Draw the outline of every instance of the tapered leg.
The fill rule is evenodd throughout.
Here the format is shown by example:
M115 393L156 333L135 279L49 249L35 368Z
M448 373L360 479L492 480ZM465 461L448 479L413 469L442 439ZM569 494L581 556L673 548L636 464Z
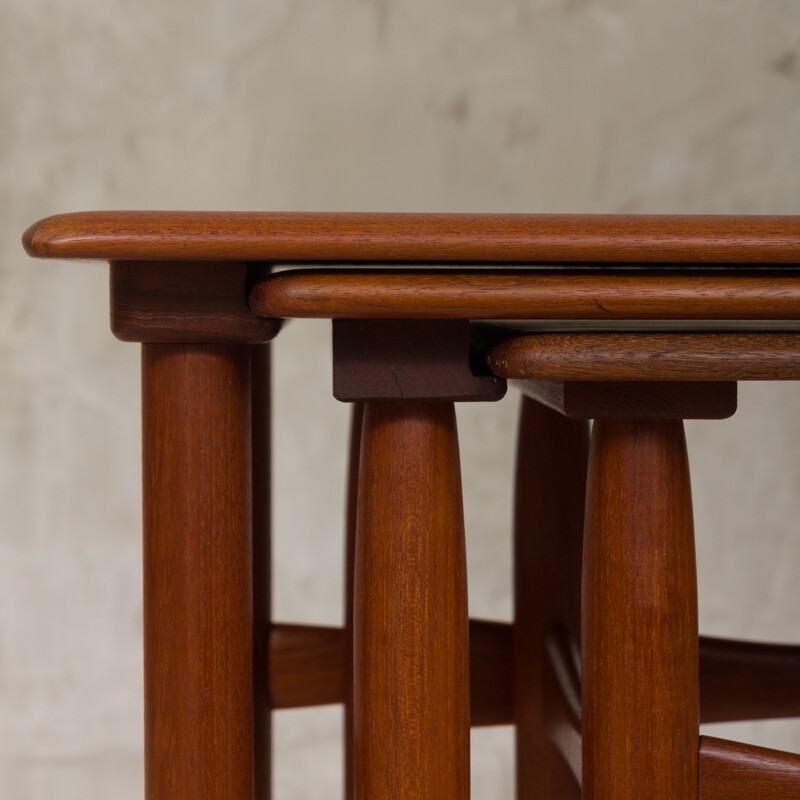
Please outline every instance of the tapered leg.
M268 691L269 637L271 621L271 377L270 344L252 346L251 351L251 370L253 546L254 729L255 763L255 800L270 800L271 794L272 753L270 700Z
M354 582L359 465L364 407L363 403L352 403L347 492L345 564L345 581L344 668L345 690L344 720L344 800L354 800L355 795L354 756L353 635Z
M143 348L144 629L145 646L145 790L147 800L252 800L254 792L252 531L250 350L247 346L147 344Z
M517 797L521 800L580 800L580 786L547 736L544 699L545 635L555 627L563 627L574 637L580 637L580 593L584 506L588 452L588 422L569 419L528 398L523 396L518 435L514 555L515 593L514 654L514 702L516 729Z
M690 483L682 422L674 420L599 420L594 425L590 457L583 579L583 795L586 800L696 800L698 789L698 640L695 562Z
M355 608L355 797L370 800L466 800L469 793L469 723L468 626L464 538L455 414L452 403L367 403L363 422L356 555Z

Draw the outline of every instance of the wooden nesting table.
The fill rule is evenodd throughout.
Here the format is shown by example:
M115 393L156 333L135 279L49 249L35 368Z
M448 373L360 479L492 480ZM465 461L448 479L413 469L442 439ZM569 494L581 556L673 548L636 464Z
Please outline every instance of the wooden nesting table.
M111 327L118 338L142 343L146 794L148 800L266 800L270 797L270 710L342 702L346 709L346 786L347 800L466 800L469 794L469 727L514 723L517 737L517 796L522 800L696 800L800 797L800 757L700 736L698 722L800 715L800 647L699 638L690 485L683 430L684 418L721 419L736 411L736 381L800 379L800 217L571 216L98 212L50 217L28 229L23 243L33 257L103 259L111 264ZM353 405L347 540L347 612L342 629L276 623L270 616L269 345L284 318L333 319L334 395ZM498 400L510 380L523 391L517 458L513 624L469 620L455 402Z

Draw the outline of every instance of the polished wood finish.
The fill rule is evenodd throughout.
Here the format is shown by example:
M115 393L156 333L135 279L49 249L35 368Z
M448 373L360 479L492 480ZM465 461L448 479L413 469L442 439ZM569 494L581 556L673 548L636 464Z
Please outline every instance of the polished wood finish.
M588 476L582 598L583 800L697 800L697 749L699 716L697 602L691 494L683 426L679 420L598 420L593 425Z
M145 795L148 800L194 800L201 798L252 800L254 791L253 630L250 387L250 349L242 346L148 344L143 347L144 637L145 656Z
M348 694L352 695L348 669L348 631L344 628L279 623L272 626L270 640L268 679L269 695L273 709L283 709L342 703L348 704ZM512 676L512 627L509 623L471 619L469 626L471 722L472 727L513 724L514 720Z
M355 587L355 796L372 800L466 800L469 795L469 685L466 572L459 464L454 407L448 403L384 403L367 403L363 424L360 472ZM375 487L391 487L391 491L375 491Z
M469 625L470 717L472 727L512 724L515 720L514 705L513 661L513 627L507 623L481 620L471 620Z
M700 800L784 800L800 797L800 755L773 750L704 736L700 745L700 773L699 788Z
M751 719L800 717L800 688L798 682L800 647L713 638L700 636L701 721L705 723ZM347 663L349 652L346 629L280 623L273 627L270 642L269 686L274 708L292 708L346 702L349 685ZM513 626L507 623L472 619L470 623L471 726L510 724L516 722L513 706L514 696L520 701L527 689L536 692L534 681L527 681L513 694L510 677L513 669ZM525 637L518 635L517 653L524 652ZM544 647L550 652L552 645L548 643L555 628L549 628ZM523 631L522 617L517 615L516 630ZM551 578L563 583L563 574L555 572ZM553 594L554 603L564 595Z
M737 385L731 382L588 382L516 381L512 383L525 395L571 419L726 419L736 412L737 405Z
M353 403L351 407L350 434L346 496L345 528L344 627L344 684L345 690L344 705L344 800L355 800L355 770L354 739L355 735L353 670L354 666L354 596L355 562L359 472L361 439L364 411L364 403Z
M453 401L497 401L504 396L506 389L505 381L489 374L475 375L470 366L470 334L468 321L395 320L383 321L349 320L333 320L333 396L344 402L386 400Z
M270 682L262 677L269 674L269 643L271 619L271 502L272 498L271 473L271 345L250 346L251 394L252 524L253 602L254 694L254 716L255 800L271 800L272 752L271 705L268 689Z
M345 699L345 659L346 639L342 628L300 625L275 624L271 627L269 659L269 693L273 709L294 708L340 703Z
M110 294L111 328L115 336L122 341L149 342L257 343L270 341L280 329L280 321L256 316L248 307L248 289L255 277L269 271L240 262L143 262L117 261L110 264Z
M493 347L488 357L489 366L495 374L506 379L564 381L726 381L753 380L800 380L800 333L557 333L515 336Z
M346 800L468 800L470 724L517 723L520 800L705 800L799 796L800 757L698 736L700 688L705 721L800 714L797 648L702 639L699 653L691 501L682 418L723 418L735 410L735 380L800 379L799 333L583 333L516 336L494 347L488 365L470 363L469 319L601 322L674 321L795 322L800 318L800 217L93 212L47 218L25 232L24 248L37 257L110 260L112 329L121 340L143 342L145 738L145 789L147 800L270 800L271 709L346 702ZM355 408L347 527L346 610L343 629L270 622L269 353L262 345L278 331L278 315L334 318L335 386L339 399L367 401L362 431ZM453 400L500 399L506 378L524 381L524 405L518 461L514 626L476 621L468 628L463 520ZM461 264L461 270L311 270L268 277L271 264L312 263ZM579 559L586 464L586 424L568 419L593 418L582 567ZM580 669L575 636L583 638ZM583 572L582 610L576 597Z
M277 262L324 261L516 262L781 263L800 263L800 216L771 216L441 214L103 211L57 215L37 222L24 233L23 244L28 254L39 257L144 260L239 260Z
M588 424L572 421L524 396L520 410L516 462L514 542L514 718L516 725L516 753L517 797L521 800L580 800L580 790L567 765L551 742L546 729L545 692L544 688L546 663L545 637L556 626L564 626L576 636L580 636L580 592L584 502L588 453Z
M700 642L700 664L701 722L715 722L794 717L800 717L800 646L773 644L701 637Z
M249 297L254 312L272 317L394 319L601 320L779 320L800 318L800 272L793 270L746 271L741 267L728 271L669 271L649 265L651 269L562 269L408 269L404 270L330 269L303 269L282 271L255 282Z
M542 797L562 798L574 795L582 780L582 743L580 658L577 643L571 633L564 628L554 628L549 631L545 640L546 659L544 664L542 688L544 699L544 716L546 733L549 741L569 768L574 781L569 795L552 793L548 795L543 792Z

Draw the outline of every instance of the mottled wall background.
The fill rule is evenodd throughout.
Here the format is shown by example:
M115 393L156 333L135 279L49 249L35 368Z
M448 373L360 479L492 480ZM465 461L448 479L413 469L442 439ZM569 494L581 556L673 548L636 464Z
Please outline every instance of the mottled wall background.
M14 800L124 800L141 797L141 655L138 352L108 334L106 269L96 264L32 262L21 251L19 235L32 220L60 211L109 208L487 211L800 213L800 5L794 0L380 0L169 0L72 0L0 0L0 725L0 796ZM689 425L696 500L702 627L708 632L799 641L800 386L746 385L734 420ZM276 613L280 618L336 624L341 617L342 499L346 409L331 399L327 325L301 322L288 327L276 347ZM510 475L515 399L497 405L465 408L461 414L473 614L510 617ZM340 711L333 709L278 714L276 797L298 800L338 796ZM474 797L511 799L511 733L500 729L475 734ZM721 734L800 751L800 722L718 728Z

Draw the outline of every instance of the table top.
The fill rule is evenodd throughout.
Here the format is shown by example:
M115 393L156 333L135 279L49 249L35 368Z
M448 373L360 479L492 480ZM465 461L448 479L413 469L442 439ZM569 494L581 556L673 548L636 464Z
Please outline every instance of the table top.
M477 264L488 265L530 264L733 265L800 265L800 216L574 215L217 212L99 211L57 215L37 222L26 231L22 241L29 255L44 258L121 260L172 260L260 261L274 263Z

